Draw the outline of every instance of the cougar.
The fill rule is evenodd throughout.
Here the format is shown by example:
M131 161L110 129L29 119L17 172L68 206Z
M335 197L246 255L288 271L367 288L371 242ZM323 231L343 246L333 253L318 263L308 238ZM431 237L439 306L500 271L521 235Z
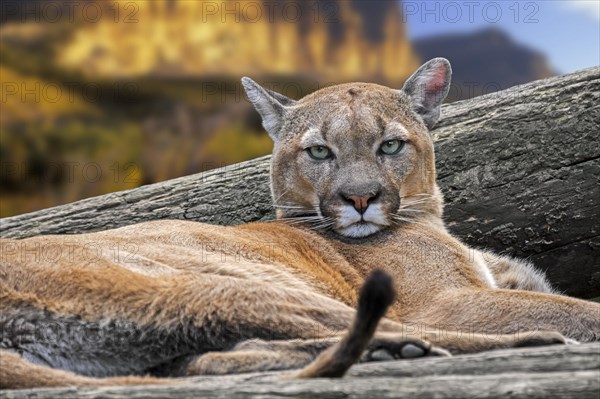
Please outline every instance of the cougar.
M600 336L600 304L554 294L545 277L526 262L470 248L448 233L442 218L443 197L436 183L433 143L429 133L440 115L440 105L449 90L451 69L447 60L438 57L421 66L399 90L360 82L327 87L296 101L243 77L242 84L274 143L271 170L271 188L277 219L271 222L226 227L181 220L152 221L105 231L76 235L39 236L21 240L2 240L0 271L0 384L2 388L80 385L149 384L176 383L181 376L285 370L282 378L341 377L353 363L479 352L490 349L599 340Z

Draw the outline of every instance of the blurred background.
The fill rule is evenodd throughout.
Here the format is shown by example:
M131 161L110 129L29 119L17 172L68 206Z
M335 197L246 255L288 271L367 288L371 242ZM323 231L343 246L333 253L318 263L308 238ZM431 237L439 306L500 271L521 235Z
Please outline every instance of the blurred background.
M0 216L5 217L207 170L271 153L271 143L240 89L239 78L246 74L268 87L296 99L326 85L349 81L367 81L398 87L422 62L441 55L453 63L454 81L448 101L455 101L493 92L519 84L600 64L600 1L443 1L347 0L233 0L61 1L5 0L0 3Z

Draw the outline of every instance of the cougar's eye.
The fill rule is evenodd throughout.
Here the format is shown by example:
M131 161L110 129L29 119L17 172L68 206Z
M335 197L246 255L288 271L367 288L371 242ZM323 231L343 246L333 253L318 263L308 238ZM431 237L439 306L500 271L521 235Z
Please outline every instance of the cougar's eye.
M307 149L308 154L314 159L319 160L324 160L330 158L331 158L331 151L328 147L322 146L312 146Z
M384 154L389 155L393 155L397 153L402 149L404 145L404 141L403 141L395 139L393 140L384 141L380 147L380 151Z

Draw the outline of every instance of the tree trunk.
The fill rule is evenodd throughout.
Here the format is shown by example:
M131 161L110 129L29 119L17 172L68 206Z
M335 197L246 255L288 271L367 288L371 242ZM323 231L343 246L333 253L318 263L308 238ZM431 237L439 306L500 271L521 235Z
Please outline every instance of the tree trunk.
M592 344L504 350L449 358L431 358L372 363L353 366L345 379L282 380L278 378L281 373L264 373L210 377L198 377L183 379L180 385L106 387L98 388L72 388L40 389L20 391L4 391L1 396L6 399L28 398L49 399L101 398L106 399L147 398L218 398L231 399L304 397L309 398L436 398L440 399L451 398L477 399L492 398L528 398L597 399L600 391L600 344Z

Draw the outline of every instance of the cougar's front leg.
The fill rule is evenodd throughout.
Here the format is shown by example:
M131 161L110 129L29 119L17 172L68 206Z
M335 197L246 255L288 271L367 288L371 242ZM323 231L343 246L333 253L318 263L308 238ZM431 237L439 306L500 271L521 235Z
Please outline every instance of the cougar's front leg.
M297 372L283 378L291 378L341 377L352 365L363 357L365 352L370 352L374 348L371 344L376 338L376 331L378 325L394 299L394 290L391 276L377 269L368 276L360 291L356 310L352 323L346 331L335 336L323 336L313 339L294 340L267 342L258 340L247 341L237 345L232 352L205 354L187 366L187 374L217 374L282 369L303 368ZM413 341L408 343L398 342L388 342L388 348L402 356L409 355L413 358L415 354L421 356L430 352L431 347L430 343ZM332 312L329 317L337 317L336 312ZM413 347L413 350L405 350L405 346Z
M442 355L447 351L453 355L475 353L489 350L530 346L536 346L562 344L571 343L564 336L555 331L527 331L516 334L484 334L469 330L460 331L436 328L422 323L399 323L387 320L381 323L379 332L373 340L375 346L377 341L390 342L407 342L411 339L421 340L430 343L431 350ZM387 356L385 353L380 356ZM398 357L394 354L394 358Z
M186 375L216 375L280 370L288 370L302 368L315 360L317 356L337 343L343 338L339 336L320 339L277 341L250 340L240 343L229 352L210 352L202 355L191 361L186 368ZM403 337L398 335L376 333L369 343L360 360L362 362L366 362L413 358L429 356L449 356L448 352L420 339Z
M484 333L488 336L503 334L514 334L518 336L528 331L556 331L569 338L583 342L600 340L600 304L568 297L544 293L515 290L466 290L446 291L428 306L409 316L417 324L422 323L442 329L470 331Z

